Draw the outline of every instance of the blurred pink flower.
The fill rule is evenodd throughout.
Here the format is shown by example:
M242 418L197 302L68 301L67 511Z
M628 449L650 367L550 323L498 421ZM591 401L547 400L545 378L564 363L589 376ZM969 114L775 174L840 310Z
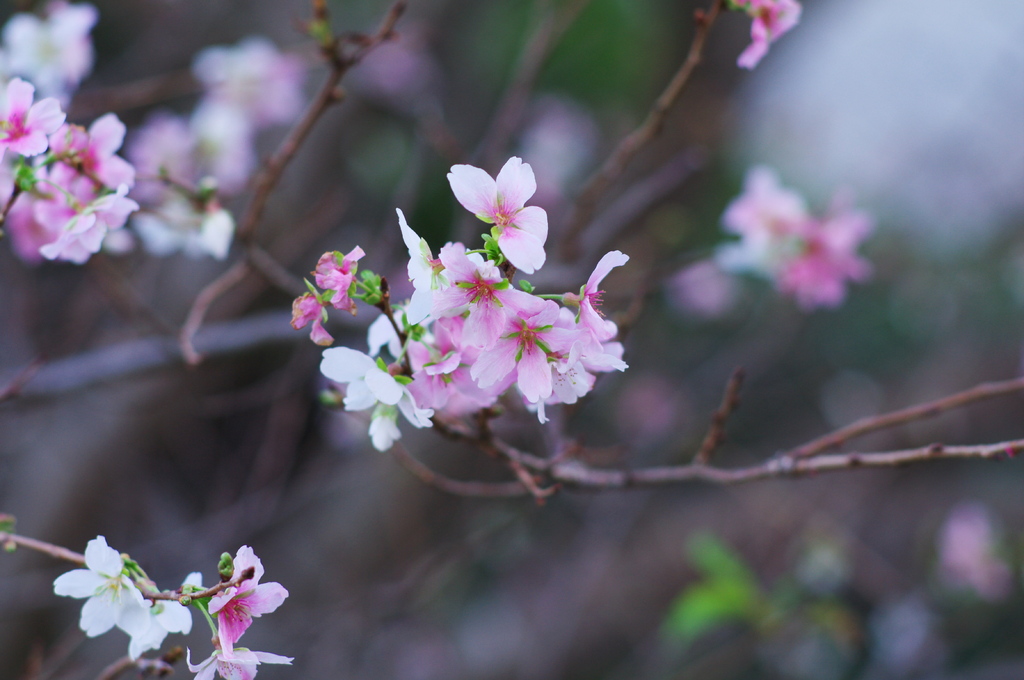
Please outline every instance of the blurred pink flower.
M257 666L264 664L283 664L290 665L294 659L270 653L239 648L227 653L221 649L217 649L206 659L198 664L192 664L190 656L190 648L187 652L187 664L190 671L196 673L195 680L213 680L215 673L219 673L221 677L231 680L253 680L257 674Z
M89 34L98 19L98 12L94 6L86 3L71 4L59 0L46 4L46 18L42 19L31 13L15 13L3 27L3 44L7 70L11 74L23 77L33 83L45 94L66 99L91 70L93 63L93 48Z
M49 260L60 259L82 264L99 250L108 231L123 227L130 213L140 209L136 202L125 197L129 188L123 184L115 192L106 194L84 204L69 199L67 195L57 194L54 200L37 202L35 210L36 219L51 229L56 229L58 236L56 240L41 247L39 252Z
M300 330L311 322L313 323L310 336L313 342L322 346L330 346L333 342L333 337L323 328L324 306L313 294L307 293L298 297L293 301L291 326L296 330Z
M752 42L740 55L737 62L740 67L753 69L766 54L770 44L792 28L798 23L802 9L798 0L737 0L735 4L753 18L751 33Z
M116 155L123 142L126 130L125 126L114 113L109 113L99 118L91 124L88 130L76 125L64 125L49 137L50 149L62 161L84 172L91 177L96 178L106 186L113 189L123 184L132 187L135 181L135 168L124 159Z
M1011 590L1012 575L1007 564L996 556L996 537L991 516L986 506L980 503L959 503L951 510L940 532L938 546L941 578L952 587L972 589L984 600L999 601L1008 596Z
M316 284L322 289L335 291L330 300L331 306L339 310L347 311L355 316L356 310L354 301L348 296L349 290L358 268L357 263L366 253L357 245L348 254L344 255L336 251L324 253L318 261L315 271Z

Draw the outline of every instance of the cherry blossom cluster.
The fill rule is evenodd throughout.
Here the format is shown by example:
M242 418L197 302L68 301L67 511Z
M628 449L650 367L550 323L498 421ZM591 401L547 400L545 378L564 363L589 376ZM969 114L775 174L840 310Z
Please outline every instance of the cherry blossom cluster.
M737 63L742 68L753 69L766 54L771 43L794 27L799 21L802 9L798 0L727 0L732 9L746 13L753 19L751 30L751 43L740 55Z
M211 680L217 672L227 680L250 680L255 677L259 664L291 664L291 658L235 646L252 623L252 619L275 611L288 596L287 590L277 582L259 583L265 571L261 562L249 546L242 546L233 558L227 552L221 556L218 570L223 588L203 589L201 573L188 574L180 587L170 594L178 599L165 598L137 563L109 546L102 535L87 543L84 568L76 569L59 576L54 583L54 592L58 595L86 599L80 618L80 628L91 638L117 628L130 635L128 654L135 661L146 651L159 649L169 633L189 634L192 627L191 607L199 610L210 625L215 649L207 659L192 665L190 649L187 664L198 680Z
M766 167L755 167L747 173L743 193L729 204L723 216L723 222L727 231L739 236L740 240L720 247L716 258L725 269L759 274L773 280L781 292L794 296L801 308L836 307L845 299L847 281L864 281L872 270L868 262L857 255L858 247L874 228L869 216L850 207L848 198L838 195L827 214L822 218L811 216L801 195L780 186L777 175Z
M134 167L116 155L125 134L125 127L113 113L97 119L88 129L65 123L65 115L55 97L35 101L35 86L15 77L6 86L0 112L0 203L6 212L6 224L16 253L27 262L37 262L42 258L83 263L100 250L108 233L123 228L128 216L139 207L127 194L135 179Z
M202 85L203 94L189 118L165 111L155 112L134 135L127 154L139 171L140 181L135 193L145 208L131 220L147 251L160 256L180 251L192 256L209 255L220 260L226 257L234 234L234 220L217 199L232 196L244 190L256 166L255 135L268 127L290 122L298 115L303 103L304 64L298 57L281 53L265 38L251 37L235 46L213 46L198 53L192 64L193 77Z
M495 178L473 165L455 165L447 176L456 199L481 220L492 225L480 250L471 250L461 243L446 243L435 258L427 242L412 230L401 211L397 211L399 226L409 254L408 274L414 290L408 302L392 307L387 282L371 271L357 271L363 249L323 254L314 273L317 287L294 301L292 326L298 329L312 323L311 338L320 345L334 342L322 327L329 307L355 313L355 299L380 308L385 312L368 327L368 353L345 347L325 349L320 371L332 382L346 386L343 402L347 411L372 410L369 433L375 449L387 450L401 435L396 422L400 412L414 427L429 427L436 410L459 416L494 406L501 396L513 389L544 423L546 405L574 403L593 388L596 373L626 369L615 323L601 315L601 282L612 269L625 264L629 257L618 251L606 253L586 283L576 292L541 295L526 280L513 287L515 272L535 273L546 260L547 216L542 208L525 205L537 189L532 167L513 156ZM382 358L385 347L392 361Z

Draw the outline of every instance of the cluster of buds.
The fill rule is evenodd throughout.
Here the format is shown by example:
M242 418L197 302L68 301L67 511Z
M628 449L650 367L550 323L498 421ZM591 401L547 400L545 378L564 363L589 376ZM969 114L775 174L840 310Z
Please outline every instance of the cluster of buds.
M275 611L288 596L287 590L278 583L259 583L265 571L250 546L242 546L234 557L224 552L218 566L221 584L213 588L203 589L199 572L190 573L179 588L171 593L160 592L136 561L110 547L102 535L88 542L84 555L84 568L72 570L58 577L53 584L56 595L86 599L80 618L80 628L91 638L117 628L130 635L128 656L135 661L146 651L159 649L169 633L189 634L192 627L191 608L198 609L210 625L215 649L210 656L199 664L192 664L189 649L188 664L198 680L211 680L217 672L225 679L253 680L260 664L291 664L291 658L235 646L256 617Z
M802 196L781 186L775 172L763 166L749 170L745 181L744 192L727 207L722 219L726 229L740 237L741 241L723 245L718 252L718 261L725 269L755 273L774 280L780 291L794 296L801 308L836 307L845 299L847 281L863 281L870 273L870 264L856 254L858 247L873 229L873 222L866 214L852 209L847 198L838 195L826 216L820 218L809 215Z
M313 286L293 304L293 327L300 328L313 321L312 339L322 345L333 341L321 327L329 306L354 312L353 300L360 300L385 312L368 329L368 353L345 347L325 349L320 371L331 381L348 386L342 403L350 411L373 409L369 433L375 448L386 451L399 436L398 412L416 427L428 427L436 410L459 416L494 406L502 395L514 388L543 423L547 404L574 403L593 388L596 373L626 369L615 323L603 317L600 309L602 280L614 268L624 264L629 257L616 250L606 254L578 293L538 294L527 280L511 285L517 271L535 273L546 260L547 216L542 208L524 205L537 190L532 168L514 156L494 179L478 167L455 165L447 176L457 200L480 219L492 225L481 249L471 250L461 243L446 243L435 258L428 244L411 229L400 209L397 218L409 256L408 274L415 290L407 304L391 306L388 282L371 271L356 272L363 251L358 247L349 253L325 253L314 272L322 293ZM380 356L386 346L392 363Z

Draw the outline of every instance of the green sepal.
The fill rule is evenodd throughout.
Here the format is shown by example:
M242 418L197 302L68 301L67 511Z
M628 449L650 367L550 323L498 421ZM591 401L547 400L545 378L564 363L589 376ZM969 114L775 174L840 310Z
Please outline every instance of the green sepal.
M524 279L517 283L524 292L532 294L536 290L532 283Z
M402 385L408 385L414 381L411 377L403 375L394 376L395 381Z
M388 371L387 366L381 357L378 356L376 359L376 363L377 367L386 372Z
M16 520L15 516L5 513L0 513L0 533L14 533L15 530Z
M20 191L27 192L31 192L34 188L38 180L35 169L24 161L24 157L19 156L15 169L15 184Z
M320 294L318 290L309 280L304 278L303 280L306 286L310 293L319 300L319 294Z

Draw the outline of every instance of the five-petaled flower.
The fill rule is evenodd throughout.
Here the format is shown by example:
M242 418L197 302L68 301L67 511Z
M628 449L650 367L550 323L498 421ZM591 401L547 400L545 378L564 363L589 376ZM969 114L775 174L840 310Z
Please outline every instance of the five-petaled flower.
M247 570L252 569L252 576L214 595L209 602L209 613L217 617L218 627L218 638L221 650L222 658L231 659L236 651L234 645L251 624L253 618L275 611L288 595L288 591L278 583L274 582L262 584L258 583L265 572L262 564L249 546L241 546L233 560L234 568L232 579L242 576Z

